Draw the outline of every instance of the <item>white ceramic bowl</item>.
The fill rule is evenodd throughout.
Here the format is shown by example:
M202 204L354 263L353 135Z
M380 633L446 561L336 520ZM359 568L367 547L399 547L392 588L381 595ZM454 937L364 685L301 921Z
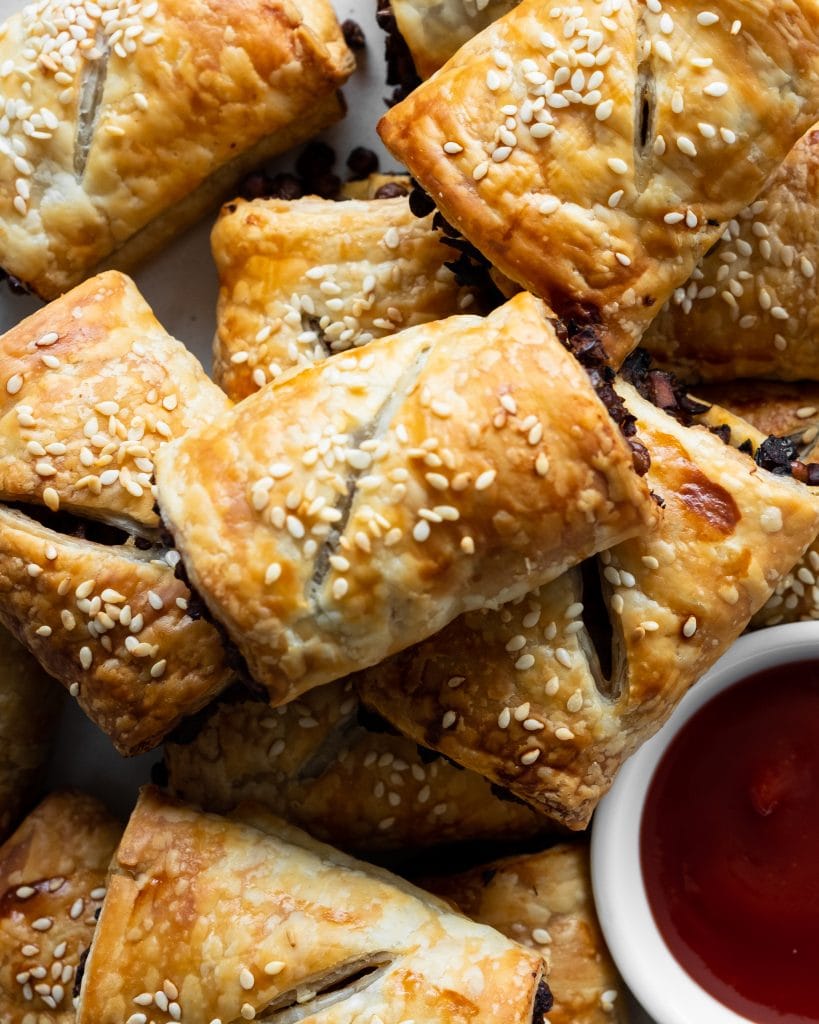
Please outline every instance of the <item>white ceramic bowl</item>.
M748 1019L723 1005L702 989L679 964L668 949L656 925L646 895L640 864L639 835L643 806L655 769L672 739L687 720L718 693L754 673L776 666L819 657L819 622L781 625L741 637L710 671L686 695L666 725L623 766L612 789L596 811L592 833L592 876L597 910L606 941L623 978L641 1004L659 1024L752 1024Z

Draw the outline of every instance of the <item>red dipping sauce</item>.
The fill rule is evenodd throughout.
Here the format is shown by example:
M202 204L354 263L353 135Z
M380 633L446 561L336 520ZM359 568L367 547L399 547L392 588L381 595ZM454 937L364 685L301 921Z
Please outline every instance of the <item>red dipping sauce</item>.
M684 725L663 756L648 791L642 818L640 841L641 865L649 902L658 928L677 961L714 998L757 1024L816 1024L819 1020L819 661L806 661L781 666L752 675L716 696Z

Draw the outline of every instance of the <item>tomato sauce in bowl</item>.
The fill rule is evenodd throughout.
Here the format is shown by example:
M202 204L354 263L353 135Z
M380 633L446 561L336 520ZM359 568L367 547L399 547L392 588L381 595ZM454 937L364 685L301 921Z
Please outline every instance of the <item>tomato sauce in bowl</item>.
M647 792L640 827L640 859L645 890L654 920L670 952L687 973L719 1002L757 1024L817 1024L819 1020L819 661L801 661L770 668L741 680L711 699L684 724L661 758Z

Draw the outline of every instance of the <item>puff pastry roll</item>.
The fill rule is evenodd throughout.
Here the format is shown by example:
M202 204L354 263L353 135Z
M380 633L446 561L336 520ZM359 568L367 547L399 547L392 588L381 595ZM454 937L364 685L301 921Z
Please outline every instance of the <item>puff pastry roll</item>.
M397 852L472 840L515 840L546 832L549 823L526 805L497 796L482 776L462 769L393 732L371 729L349 681L341 681L311 690L297 700L274 710L250 697L221 703L206 719L195 736L165 743L165 761L172 793L211 811L226 812L247 801L256 801L324 841L358 853Z
M233 679L219 633L189 605L190 590L173 574L178 555L163 548L140 548L131 543L101 543L59 532L18 511L0 506L0 620L35 656L42 666L68 689L89 717L108 734L121 754L132 754L154 747L182 717L201 708Z
M745 376L786 380L819 379L819 289L815 272L819 264L819 131L812 129L799 141L758 199L731 220L719 241L695 269L690 280L678 288L642 341L660 362L674 366L675 372L689 381L702 380L731 381Z
M336 202L312 197L292 201L274 200L234 201L225 206L212 234L212 248L220 280L214 359L215 377L232 399L241 399L293 367L302 367L407 327L441 319L469 308L475 301L475 291L457 284L453 272L443 264L459 255L441 242L430 215L419 220L411 211L407 195L390 199Z
M0 167L0 265L43 298L54 298L107 262L126 269L158 248L226 195L241 175L273 155L304 140L342 115L343 107L335 91L355 67L331 8L324 0L272 0L268 3L218 3L213 0L136 0L124 9L114 0L69 2L47 0L28 6L5 22L0 48L5 102Z
M253 1018L276 1024L310 1018L316 1024L346 1024L376 1018L388 1024L414 1019L429 1024L525 1024L541 1020L548 1003L540 955L454 913L445 904L393 876L352 859L261 812L243 815L243 821L215 817L178 805L150 790L142 794L111 868L107 894L86 967L78 1010L78 1024L120 1024L135 1012L157 1020L180 1019L190 1024L237 1024Z
M305 369L245 400L211 425L162 448L157 461L160 505L192 582L245 657L252 677L267 688L272 703L284 703L307 689L372 664L439 629L465 609L514 598L653 521L655 507L633 465L631 451L577 361L560 344L539 300L523 293L485 318L457 317L414 328Z
M819 10L812 0L726 0L713 10L678 0L649 5L639 0L588 0L550 5L527 0L464 45L442 70L384 116L378 130L391 152L404 162L452 225L506 275L546 300L559 315L583 325L602 326L609 358L617 366L636 344L650 321L720 235L724 225L754 198L819 112Z
M61 690L54 681L46 677L33 657L0 626L0 842L4 839L39 788L56 729L61 703Z
M29 317L0 337L0 501L43 504L53 511L67 510L143 534L156 534L160 522L154 509L154 457L160 445L190 428L204 424L229 407L229 400L206 376L197 359L163 329L129 277L109 271L81 285Z
M10 1024L74 1024L76 1017L73 1002L74 989L105 892L106 872L122 829L97 800L78 792L66 791L49 795L0 849L0 1020Z
M562 844L539 853L502 859L459 874L424 880L424 886L455 903L465 914L542 953L549 964L549 983L555 1002L547 1017L550 1024L627 1024L629 1017L624 988L604 942L594 907L588 846L584 844Z
M390 4L398 29L412 56L418 75L423 79L430 77L471 38L516 6L518 0L391 0Z
M617 387L637 421L638 435L652 456L646 480L665 506L658 529L624 541L583 567L499 610L471 612L438 635L361 675L358 683L365 701L410 737L489 777L571 829L584 828L623 760L660 728L684 693L737 638L816 535L819 524L819 499L813 491L787 476L774 475L703 427L685 427L621 381ZM454 689L446 684L455 675L464 681ZM763 438L749 426L747 434L758 442Z

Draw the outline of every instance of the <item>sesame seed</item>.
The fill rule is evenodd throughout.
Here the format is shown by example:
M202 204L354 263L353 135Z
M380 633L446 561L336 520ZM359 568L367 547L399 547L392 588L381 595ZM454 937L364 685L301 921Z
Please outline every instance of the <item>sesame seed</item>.
M15 894L19 899L27 899L34 895L36 891L33 887L25 885L16 889Z
M82 668L86 670L90 668L92 663L92 653L89 647L83 646L80 651L79 657Z
M620 175L625 175L628 171L628 166L626 162L620 158L612 157L607 160L608 166L613 173Z
M522 724L524 729L531 732L541 730L546 727L543 722L533 718L526 718Z
M678 149L683 153L691 157L696 157L698 152L695 145L687 136L682 135L677 137L676 141Z
M692 615L686 621L683 626L683 636L690 639L695 633L697 629L697 619Z
M239 975L239 981L242 988L248 991L252 989L255 985L255 979L251 971L246 968L242 968Z
M47 917L42 917L33 921L31 926L34 930L42 932L48 931L53 926L53 918Z
M488 489L494 481L496 477L496 472L493 468L492 470L487 470L479 475L475 482L475 490L480 491Z
M713 97L721 97L727 94L729 87L727 82L714 82L704 87L703 92L707 95Z
M273 960L268 962L264 967L264 973L269 976L275 976L279 974L284 970L286 966L285 962L277 960Z
M535 928L532 932L532 938L535 943L539 945L546 945L552 943L552 938L549 932L543 928Z
M536 762L540 756L541 750L536 748L535 749L531 749L522 754L520 758L521 763L526 766L530 766Z
M574 733L566 727L559 727L554 734L557 739L563 741L568 741L574 738Z
M443 144L443 151L449 155L455 155L463 152L463 146L456 142L452 141L449 141Z
M535 659L533 655L529 653L521 656L515 663L515 668L518 670L529 670L535 663Z
M472 172L473 180L478 181L482 180L487 175L489 168L488 162L483 161L476 165Z
M498 725L501 729L505 729L511 724L511 712L508 707L504 707L499 714L497 719Z
M719 16L713 12L707 11L701 11L697 16L697 20L698 24L704 27L712 26L720 21Z
M442 728L447 729L454 725L456 722L458 717L456 712L452 710L448 710L443 714L441 722Z

